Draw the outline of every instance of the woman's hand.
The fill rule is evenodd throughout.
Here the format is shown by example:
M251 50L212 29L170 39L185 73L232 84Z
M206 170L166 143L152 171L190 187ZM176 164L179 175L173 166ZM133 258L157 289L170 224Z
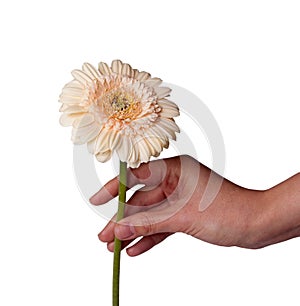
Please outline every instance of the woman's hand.
M182 232L210 243L225 246L237 246L251 248L260 247L287 239L292 237L287 230L283 236L278 235L278 228L274 225L269 228L265 228L271 221L278 222L273 212L274 208L272 198L278 187L265 192L261 191L251 190L238 186L215 173L189 156L180 156L172 158L154 161L142 165L136 169L128 169L128 188L141 184L146 185L134 193L126 205L125 218L117 223L112 219L99 234L99 239L107 244L109 250L114 251L114 236L123 241L123 247L127 246L138 238L143 237L127 249L128 255L133 256L139 255L161 242L167 237L176 232ZM118 177L109 182L89 200L94 205L104 204L118 195ZM207 195L208 182L216 195L205 210L201 206ZM292 236L295 237L295 228Z

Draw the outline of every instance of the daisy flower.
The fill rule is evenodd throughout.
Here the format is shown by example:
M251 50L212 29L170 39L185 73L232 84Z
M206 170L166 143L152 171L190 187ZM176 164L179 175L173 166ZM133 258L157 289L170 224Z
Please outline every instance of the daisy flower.
M127 162L130 167L138 167L141 163L148 162L151 156L157 157L163 149L169 147L169 139L175 140L179 129L173 118L179 115L179 110L176 104L167 99L171 91L170 88L161 86L162 80L151 76L149 73L132 68L129 64L123 63L119 60L114 60L110 66L102 62L98 65L98 70L88 63L84 63L81 70L72 71L73 80L64 86L59 101L63 104L59 110L63 113L59 119L62 126L73 126L72 137L74 144L87 144L89 152L95 155L98 161L105 162L111 158L112 152L117 151L120 161Z

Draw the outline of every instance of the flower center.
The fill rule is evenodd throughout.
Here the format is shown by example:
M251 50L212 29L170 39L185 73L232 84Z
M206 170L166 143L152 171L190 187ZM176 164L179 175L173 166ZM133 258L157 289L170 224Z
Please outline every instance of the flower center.
M119 92L115 92L110 96L111 100L111 107L115 112L126 111L134 101L132 96L128 95L127 93Z
M117 89L108 92L104 95L102 99L102 103L104 110L109 117L111 117L122 120L127 119L134 119L141 111L140 102L136 101L134 96L128 92L120 90L121 89Z

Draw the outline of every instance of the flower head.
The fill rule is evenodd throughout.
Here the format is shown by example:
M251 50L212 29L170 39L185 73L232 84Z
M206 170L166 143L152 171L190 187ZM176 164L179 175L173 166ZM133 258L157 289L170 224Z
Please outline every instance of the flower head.
M105 63L100 63L98 69L87 63L83 64L82 69L71 71L74 79L65 85L60 96L61 107L59 111L63 112L59 122L64 126L73 126L72 135L72 141L76 144L87 143L89 152L93 153L99 162L106 162L111 156L113 151L116 151L121 161L127 161L130 167L138 167L140 163L149 161L151 156L158 156L163 149L168 147L170 139L176 140L175 132L180 132L173 118L179 115L178 106L166 98L172 90L161 86L162 80L158 78L152 78L149 73L132 68L129 64L123 63L119 60L114 60L110 67Z

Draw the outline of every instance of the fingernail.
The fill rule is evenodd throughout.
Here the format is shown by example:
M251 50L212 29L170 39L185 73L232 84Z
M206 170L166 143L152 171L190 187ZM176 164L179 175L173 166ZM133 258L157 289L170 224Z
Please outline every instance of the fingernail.
M115 229L115 234L120 240L125 239L127 239L131 237L135 234L134 227L132 224L126 223L128 224L119 224Z
M107 242L105 239L105 232L103 231L101 231L98 235L99 240L103 242Z

